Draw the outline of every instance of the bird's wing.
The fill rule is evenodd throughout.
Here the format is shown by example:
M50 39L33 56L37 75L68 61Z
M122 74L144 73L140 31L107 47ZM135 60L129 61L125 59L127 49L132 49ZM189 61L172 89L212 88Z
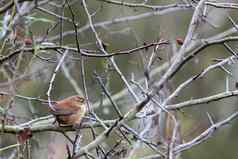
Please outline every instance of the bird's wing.
M66 116L74 114L74 112L70 110L60 110L54 109L56 110L51 110L51 112L53 115L62 116Z
M56 115L65 116L71 115L75 113L77 110L78 109L74 109L70 107L64 108L58 108L57 105L52 105L54 108L54 110L51 110L52 114Z

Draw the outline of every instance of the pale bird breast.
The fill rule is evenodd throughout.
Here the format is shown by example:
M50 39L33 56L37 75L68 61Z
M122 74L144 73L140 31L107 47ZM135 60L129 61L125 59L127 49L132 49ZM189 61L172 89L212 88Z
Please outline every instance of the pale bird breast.
M78 111L78 116L79 114L82 118L85 114L86 112L86 105L85 104L81 104L80 109L80 111Z
M85 105L81 105L81 109L77 111L77 113L70 116L70 118L76 121L77 124L78 122L78 124L83 120L81 119L85 116L86 112L86 108Z

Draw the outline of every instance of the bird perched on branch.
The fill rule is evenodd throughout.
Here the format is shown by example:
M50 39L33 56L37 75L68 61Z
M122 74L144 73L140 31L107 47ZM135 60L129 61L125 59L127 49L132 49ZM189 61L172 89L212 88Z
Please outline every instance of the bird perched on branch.
M77 95L75 96L71 96L59 101L55 101L50 104L51 112L56 118L57 122L61 125L60 126L79 125L81 124L82 119L84 116L86 112L86 110L85 99L82 97Z

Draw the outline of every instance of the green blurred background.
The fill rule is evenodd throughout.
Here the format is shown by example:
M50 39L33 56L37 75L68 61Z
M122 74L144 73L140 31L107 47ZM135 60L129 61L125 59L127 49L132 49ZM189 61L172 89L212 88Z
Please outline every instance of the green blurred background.
M184 38L194 10L190 8L161 15L153 15L135 20L130 20L96 28L100 37L107 46L107 51L111 53L120 50L125 50L163 39L174 41L178 38ZM0 77L1 81L0 86L1 91L15 92L22 95L47 99L46 93L48 89L50 79L56 64L41 60L26 53L23 57L17 76L31 74L28 78L21 78L10 84L5 74L1 71ZM187 141L198 135L211 125L207 116L208 111L216 122L223 119L236 110L237 101L236 97L233 97L219 101L193 107L183 109L184 113L178 113L181 123L183 140ZM238 155L235 149L238 145L236 133L237 133L237 122L233 121L231 124L218 130L211 138L197 146L181 154L180 158L201 159L199 158L208 159L213 158L220 159L224 158L237 159ZM222 69L217 69L209 73L203 78L195 82L189 87L183 90L174 103L180 102L194 98L205 97L225 91L226 87L226 80L229 80L229 89L234 91L237 78L237 66L235 64L226 66L234 75L229 77ZM125 87L115 71L107 69L111 67L109 62L105 59L91 58L85 58L86 78L86 82L89 94L89 99L91 103L95 103L106 97L102 95L100 87L95 80L93 73L95 70L107 80L107 86L112 95L125 88ZM226 58L231 54L220 45L214 45L204 50L185 65L176 75L171 81L171 87L174 89L182 82L190 77L199 73L213 62L214 58ZM118 18L137 16L152 12L150 9L140 8L132 8L105 3L94 0L87 1L89 11L96 14L92 17L94 23L101 23L105 21L112 21ZM60 158L65 156L65 139L63 135L49 132L35 134L29 142L33 144L32 158L46 158L50 154L56 158ZM207 19L202 24L198 30L199 33L197 38L208 38L233 27L227 18L229 14L233 19L238 21L237 15L237 10L233 10L215 9L210 6L207 13ZM128 80L134 75L136 80L144 78L144 70L153 49L151 48L132 55L116 56L115 60L121 70ZM47 109L38 102L28 102L15 97L13 106L11 110L17 117L16 123L22 123L31 119L49 114ZM35 9L25 17L25 20L33 17L36 21L28 24L27 31L32 33L34 39L37 47L37 40L46 34L47 30L60 20L39 10ZM62 69L57 75L52 90L52 99L57 100L77 93L66 76ZM97 49L94 35L89 28L79 33L79 40L81 48ZM80 71L80 62L78 61L67 59L65 65L68 70L79 86L82 88L82 83ZM76 19L79 23L79 28L82 28L88 24L88 20L85 14L84 8L80 2L75 2L73 6L73 10L76 15ZM99 107L95 108L95 112L103 119L113 119L117 116L110 105L102 105ZM171 47L166 47L158 52L162 60L157 60L153 65L151 69L155 69L168 61L173 54ZM123 112L126 112L133 100L131 96L126 95L116 101ZM0 136L0 146L3 147L15 143L16 138L15 135L7 135L2 133ZM58 24L49 34L46 41L59 44L61 39L55 37L61 31ZM75 46L75 35L64 36L62 45ZM180 1L172 0L166 1L152 0L147 3L155 5L162 5L174 3L183 3ZM61 15L62 10L51 4L48 4L41 7ZM57 59L57 54L55 51L39 52L40 55ZM84 130L83 144L90 142L93 138L89 135L89 130ZM63 22L63 31L73 30L73 25L68 22ZM134 157L139 158L150 152L143 148ZM11 149L0 153L1 158L5 158L14 151ZM115 139L110 139L104 146L107 148L115 143ZM151 78L156 81L159 80L160 74L157 74ZM65 9L65 17L71 17L69 10ZM232 42L231 44L235 49L237 46L237 42ZM129 2L141 3L143 1L126 1ZM5 55L9 53L8 49L2 53ZM1 106L7 105L4 99ZM55 144L59 150L63 151L55 151ZM56 3L60 5L60 1L52 1ZM18 77L13 77L9 79L15 79ZM180 45L176 45L178 50ZM79 56L75 53L74 57ZM98 129L98 133L102 130Z

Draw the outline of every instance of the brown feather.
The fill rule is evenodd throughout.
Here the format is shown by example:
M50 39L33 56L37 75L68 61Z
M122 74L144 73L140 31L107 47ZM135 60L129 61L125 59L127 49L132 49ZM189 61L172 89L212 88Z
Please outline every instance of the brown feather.
M57 101L51 106L55 109L50 112L54 115L55 115L57 121L62 125L67 125L80 124L82 118L85 114L86 113L85 102L84 98L83 98L79 96L71 96L59 101Z

